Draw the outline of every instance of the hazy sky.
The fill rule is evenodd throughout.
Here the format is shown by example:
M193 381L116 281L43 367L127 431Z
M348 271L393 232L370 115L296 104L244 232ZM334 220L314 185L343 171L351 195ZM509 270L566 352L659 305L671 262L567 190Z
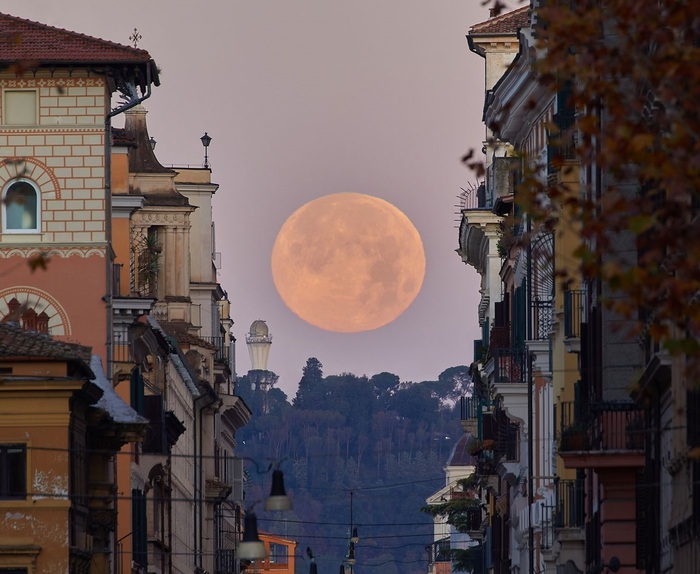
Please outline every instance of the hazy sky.
M206 130L212 138L209 155L214 181L221 185L214 202L218 249L222 254L221 283L233 303L239 375L251 368L244 337L253 320L265 319L274 338L268 367L280 376L279 386L292 398L307 358L315 355L324 365L324 374L393 372L406 381L434 380L443 369L472 361L472 340L480 335L477 320L478 276L458 258L457 194L475 178L458 160L467 149L482 147L483 60L468 50L465 35L472 24L485 20L489 13L479 0L227 0L188 2L172 0L123 0L115 4L97 0L3 0L0 11L128 45L135 26L142 37L137 47L147 49L161 69L161 84L147 102L149 132L157 141L156 154L163 165L202 165L204 152L199 138ZM378 330L355 334L330 333L308 325L287 309L275 290L269 266L274 238L287 217L308 200L336 192L358 192L377 196L395 205L409 217L422 236L428 265L422 290L411 307L394 322Z

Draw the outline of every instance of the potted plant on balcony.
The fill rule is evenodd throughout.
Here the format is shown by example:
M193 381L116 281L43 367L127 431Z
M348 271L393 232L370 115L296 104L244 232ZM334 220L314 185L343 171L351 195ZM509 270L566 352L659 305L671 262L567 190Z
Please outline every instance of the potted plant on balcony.
M580 422L576 423L563 429L561 433L559 449L561 451L583 451L586 443L587 426Z

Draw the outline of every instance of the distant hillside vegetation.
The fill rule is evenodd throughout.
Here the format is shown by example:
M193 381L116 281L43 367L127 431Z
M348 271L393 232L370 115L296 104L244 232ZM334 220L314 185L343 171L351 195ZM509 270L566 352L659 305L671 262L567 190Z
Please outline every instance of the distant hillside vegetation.
M311 357L304 366L296 395L290 404L285 393L268 385L278 377L269 371L251 371L237 380L237 391L254 413L252 421L238 433L238 454L256 461L261 471L278 461L284 473L286 489L295 502L293 511L279 514L265 513L257 502L269 495L270 473L259 474L254 464L247 464L246 507L254 506L261 530L287 536L299 541L297 573L308 574L309 564L303 549L312 547L320 574L335 574L347 553L350 521L350 491L352 495L353 524L358 527L360 541L356 547L356 572L366 574L423 574L427 563L426 545L432 542L432 522L420 509L429 495L444 484L444 465L461 432L458 398L472 392L467 366L450 367L441 373L436 381L403 382L394 374L383 372L369 378L348 373L324 376L321 361Z

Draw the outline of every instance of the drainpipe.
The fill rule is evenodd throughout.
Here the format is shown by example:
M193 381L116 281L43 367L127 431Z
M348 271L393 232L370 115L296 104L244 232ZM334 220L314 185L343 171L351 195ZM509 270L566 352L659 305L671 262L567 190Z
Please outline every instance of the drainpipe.
M105 141L104 145L105 151L105 206L106 218L105 222L106 248L106 292L104 299L106 304L107 322L106 361L108 375L111 381L112 360L113 356L112 341L113 331L113 261L112 238L112 216L111 183L111 122L112 118L140 104L151 96L151 74L150 65L146 65L146 93L139 97L133 98L128 102L108 112L105 118Z
M151 94L151 74L150 65L146 65L146 93L142 96L122 105L107 113L105 120L104 146L105 164L105 226L106 248L105 258L106 264L106 293L103 298L106 304L106 324L107 328L106 339L106 367L109 380L112 381L113 355L113 265L112 234L111 168L111 118L139 104L149 98ZM112 542L115 554L118 548L117 528L115 528L112 535ZM113 470L116 479L117 473L117 460L115 456Z
M534 547L533 510L534 498L534 452L534 426L533 422L534 400L533 356L528 350L526 355L528 378L528 481L528 515L529 519L528 538L529 566L530 574L534 574L539 571L535 568L534 561L535 556ZM527 295L528 307L527 312L526 335L527 341L531 340L533 331L531 301L532 303L532 277L531 220L528 215L527 228L528 239L527 258Z
M199 400L206 397L204 393L194 399L194 413L196 418L199 415L195 423L195 428L199 427L199 437L195 436L195 492L198 497L195 504L194 523L195 531L195 548L196 566L202 569L203 542L203 485L204 479L202 471L203 467L203 410L218 402L215 397L208 402L197 409L197 404Z

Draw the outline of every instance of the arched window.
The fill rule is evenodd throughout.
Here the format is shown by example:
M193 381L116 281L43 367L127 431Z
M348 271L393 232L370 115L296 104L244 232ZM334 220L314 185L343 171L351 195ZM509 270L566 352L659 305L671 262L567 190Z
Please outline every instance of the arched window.
M15 179L7 184L3 191L2 213L3 225L2 231L6 233L30 233L40 231L40 193L33 183L25 179Z

